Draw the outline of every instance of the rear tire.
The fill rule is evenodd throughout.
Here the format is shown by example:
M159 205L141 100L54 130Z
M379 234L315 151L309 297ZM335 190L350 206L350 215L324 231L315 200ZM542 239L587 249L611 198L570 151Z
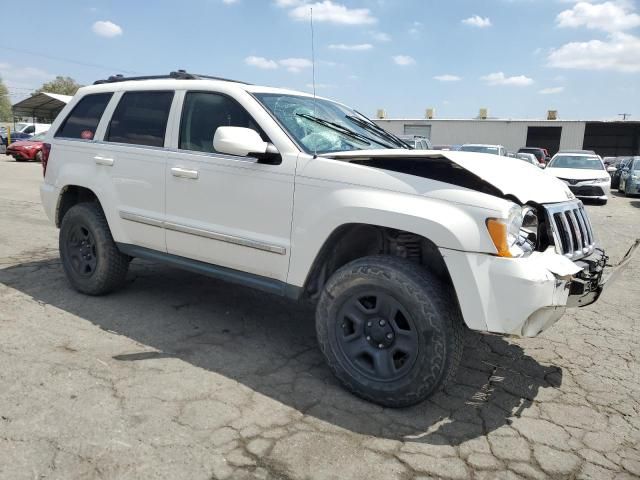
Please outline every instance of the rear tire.
M65 215L61 223L59 238L59 247L63 268L70 283L77 291L90 295L101 295L106 294L122 286L126 278L130 258L119 251L110 232L106 218L100 206L93 203L80 203L71 207Z
M423 267L401 258L386 256L370 256L350 262L333 274L323 289L316 311L316 329L320 347L331 370L347 389L366 400L388 407L405 407L421 402L453 379L462 355L464 326L457 303L445 285L434 275Z

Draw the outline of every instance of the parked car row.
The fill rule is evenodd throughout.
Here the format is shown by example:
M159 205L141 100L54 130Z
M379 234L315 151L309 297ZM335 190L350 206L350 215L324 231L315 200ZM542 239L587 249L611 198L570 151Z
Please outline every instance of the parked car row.
M619 192L630 195L640 194L640 156L635 156L633 157L623 157L618 164L615 171L612 174L612 188L617 188Z
M17 123L14 130L9 131L4 127L0 128L0 152L13 157L17 161L41 161L42 155L42 140L49 129L50 124L38 123ZM9 144L9 137L11 141Z
M47 132L46 131L33 136L30 138L13 142L6 148L6 155L12 156L17 161L33 161L42 162L42 157L43 141Z

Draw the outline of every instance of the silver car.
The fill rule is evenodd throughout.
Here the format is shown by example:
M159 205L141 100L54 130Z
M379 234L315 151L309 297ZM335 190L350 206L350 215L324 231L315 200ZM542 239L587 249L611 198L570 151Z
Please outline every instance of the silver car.
M622 168L618 190L626 195L636 195L640 194L640 156L636 156Z
M473 152L484 153L498 155L503 156L507 156L507 151L505 147L501 145L477 144L465 144L460 147L459 151Z

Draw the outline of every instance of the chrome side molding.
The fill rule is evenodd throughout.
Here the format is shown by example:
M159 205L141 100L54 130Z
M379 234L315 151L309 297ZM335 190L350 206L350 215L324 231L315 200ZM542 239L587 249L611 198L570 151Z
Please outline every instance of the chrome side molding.
M286 248L279 245L275 245L255 240L207 230L195 227L173 223L125 211L120 211L119 214L122 219L186 234L192 235L233 244L277 254L282 255L286 255Z

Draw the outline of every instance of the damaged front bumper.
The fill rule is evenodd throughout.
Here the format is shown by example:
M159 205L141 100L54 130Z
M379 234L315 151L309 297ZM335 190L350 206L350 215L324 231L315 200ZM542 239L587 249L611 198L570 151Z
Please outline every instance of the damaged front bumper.
M575 262L582 270L573 276L569 286L569 294L567 302L567 307L583 307L591 304L597 301L606 286L609 286L620 274L628 264L631 259L640 245L640 239L637 239L620 262L616 265L607 265L608 258L605 254L604 250L598 249L591 255Z
M573 261L550 248L547 252L535 252L525 259L509 259L483 254L440 249L453 282L464 319L468 327L474 330L530 337L535 336L548 328L561 318L568 307L584 306L594 303L599 297L605 287L611 284L629 262L640 245L638 239L617 266L607 266L608 259L603 250L596 249L590 256Z

